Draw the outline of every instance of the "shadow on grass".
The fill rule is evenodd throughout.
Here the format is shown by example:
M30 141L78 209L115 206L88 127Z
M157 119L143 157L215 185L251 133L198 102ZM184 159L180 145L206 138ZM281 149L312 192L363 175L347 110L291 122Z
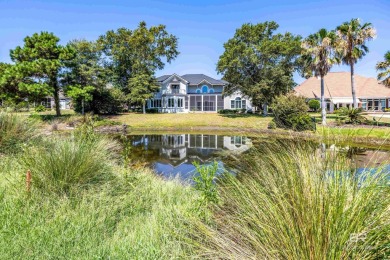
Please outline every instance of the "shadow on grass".
M223 117L232 118L251 118L251 117L256 118L260 118L273 117L269 115L267 116L265 116L258 114L219 114Z
M59 116L53 115L47 115L33 114L28 116L31 118L35 118L45 122L47 122L55 120L65 120L71 117L76 115L68 114L67 114Z

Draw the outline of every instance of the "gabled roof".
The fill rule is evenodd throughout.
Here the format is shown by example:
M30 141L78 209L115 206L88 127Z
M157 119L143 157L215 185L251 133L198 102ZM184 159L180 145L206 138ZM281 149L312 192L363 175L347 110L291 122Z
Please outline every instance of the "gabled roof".
M324 77L325 89L325 98L338 97L352 97L351 88L351 77L349 72L330 72ZM374 78L369 78L358 75L355 75L355 80L356 96L359 98L390 97L390 88L387 87L380 83ZM319 98L321 95L321 83L320 79L315 77L311 77L295 88L295 90L298 94L303 96L307 98Z
M203 74L186 74L181 77L188 81L190 85L198 85L203 82L201 81L206 81L213 85L224 85L226 84L224 81L215 79Z
M158 82L163 82L164 81L172 75L163 75L161 76L160 76L156 78Z

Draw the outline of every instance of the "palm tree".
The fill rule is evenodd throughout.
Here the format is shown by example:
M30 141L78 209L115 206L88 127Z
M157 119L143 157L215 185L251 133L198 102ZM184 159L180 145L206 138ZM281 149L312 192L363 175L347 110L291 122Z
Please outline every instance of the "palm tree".
M384 85L390 87L390 51L388 51L385 55L385 60L376 64L376 69L377 71L381 71L378 75L378 80L381 80Z
M337 27L337 52L341 59L343 63L350 66L351 76L351 88L352 92L353 104L354 108L358 108L354 79L354 64L369 52L369 48L365 45L367 41L372 40L376 36L376 32L371 23L367 23L361 24L359 19L353 19L349 22L346 22L341 25Z
M324 95L324 79L325 75L329 72L333 64L338 63L334 55L334 49L336 36L334 31L328 31L325 29L320 29L317 33L310 35L303 41L302 46L302 56L305 60L309 67L311 72L314 72L314 75L321 78L321 110L322 124L326 126L326 105Z

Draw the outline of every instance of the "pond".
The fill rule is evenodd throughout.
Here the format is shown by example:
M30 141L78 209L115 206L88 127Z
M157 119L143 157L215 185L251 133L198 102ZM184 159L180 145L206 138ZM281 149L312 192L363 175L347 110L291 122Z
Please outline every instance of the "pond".
M219 174L226 170L235 171L231 167L227 167L233 156L236 158L242 156L252 148L255 148L270 138L264 138L241 136L231 136L204 134L145 134L143 135L127 135L124 143L128 159L134 164L141 164L150 167L159 175L165 178L178 178L184 181L190 182L196 173L195 162L201 165L209 165L215 161L218 162ZM353 157L360 171L365 168L374 168L390 159L390 151L384 151L355 147L337 147L334 145L327 145L326 149L346 151L349 156Z

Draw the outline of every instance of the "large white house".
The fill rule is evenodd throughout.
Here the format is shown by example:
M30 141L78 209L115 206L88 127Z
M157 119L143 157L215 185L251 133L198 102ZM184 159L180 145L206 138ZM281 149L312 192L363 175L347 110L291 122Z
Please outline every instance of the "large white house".
M160 85L160 91L156 93L153 99L148 100L147 104L148 108L156 108L159 112L168 113L184 113L192 111L195 112L216 112L222 109L243 109L247 110L252 109L252 105L249 99L239 93L236 93L230 96L223 96L223 91L228 82L215 79L203 74L188 74L180 76L176 74L159 76L157 79Z

